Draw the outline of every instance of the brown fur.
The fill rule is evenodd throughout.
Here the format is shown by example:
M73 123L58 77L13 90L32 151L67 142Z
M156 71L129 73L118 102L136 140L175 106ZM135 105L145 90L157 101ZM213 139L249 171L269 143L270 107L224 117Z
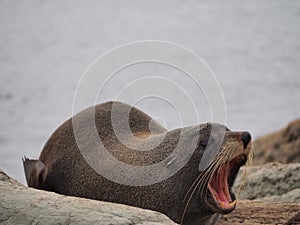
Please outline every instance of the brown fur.
M95 110L95 121L99 137L105 145L110 153L119 160L132 165L148 165L159 162L164 159L171 153L178 142L179 135L183 132L187 139L196 132L200 132L200 137L198 141L198 146L191 157L188 163L179 171L168 179L156 184L145 186L131 186L115 183L98 174L86 161L79 150L74 135L72 125L72 119L68 120L57 129L47 142L38 160L44 164L44 168L38 170L34 167L25 168L29 160L25 159L24 164L26 176L28 174L29 179L27 179L29 186L62 194L130 205L153 210L164 213L176 222L180 223L184 209L186 205L183 201L186 194L193 183L200 173L198 169L200 161L202 157L205 146L201 146L201 141L208 139L211 131L212 124L208 123L195 126L168 131L157 123L152 124L151 134L149 128L149 123L152 118L135 108L132 108L130 115L130 126L132 133L143 140L152 142L157 140L160 135L165 135L162 143L152 150L148 151L140 151L128 148L118 141L111 126L111 109L113 104L116 104L119 114L122 115L130 106L117 102L107 102L87 109L74 116L82 130L86 141L89 147L88 152L91 154L96 151L93 146L97 145L97 140L90 139L88 127L93 125L90 119L93 115L93 110ZM188 206L185 215L183 224L210 224L210 221L215 221L217 214L203 202L198 197L195 193ZM227 129L224 142L232 143L238 150L243 148L239 132L231 132ZM224 125L214 124L214 126L224 130ZM104 159L96 159L99 164Z

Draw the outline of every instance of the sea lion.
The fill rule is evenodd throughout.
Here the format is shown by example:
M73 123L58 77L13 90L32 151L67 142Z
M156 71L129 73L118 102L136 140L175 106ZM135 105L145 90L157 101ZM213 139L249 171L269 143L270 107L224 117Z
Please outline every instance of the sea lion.
M82 111L61 125L53 134L47 142L42 151L39 160L23 159L25 173L28 186L49 191L53 191L62 194L124 204L157 211L165 214L177 223L188 225L205 224L215 224L221 214L228 214L235 208L236 198L231 188L240 167L245 164L247 160L251 155L251 135L247 132L232 132L224 125L213 123L207 123L168 131L147 115L136 108L120 102L108 102L94 106ZM95 125L97 133L108 152L120 161L137 166L145 166L157 163L168 157L177 146L180 138L186 143L180 150L188 153L189 140L197 138L196 146L185 165L171 177L154 184L142 186L132 186L112 181L96 172L85 159L78 147L74 133L74 121L76 121L76 126L82 130L81 139L86 143L88 155L97 155L97 146L100 140L93 140L90 126ZM119 141L112 124L112 114L121 117L129 111L129 123L130 131L121 128L122 139L129 139L128 143L142 149L156 141L161 141L154 148L148 151L140 151L129 147ZM206 149L216 141L221 140L220 149L218 149L213 159L203 171L199 171L199 165ZM178 156L178 161L171 159L166 165L167 170L169 166L176 165L182 156ZM108 159L95 158L99 165Z

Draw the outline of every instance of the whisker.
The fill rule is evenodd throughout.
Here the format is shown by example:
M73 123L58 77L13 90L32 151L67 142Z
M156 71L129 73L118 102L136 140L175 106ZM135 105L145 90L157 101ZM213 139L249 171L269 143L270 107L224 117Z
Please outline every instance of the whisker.
M192 197L197 189L199 185L203 179L203 177L205 177L209 174L208 170L209 172L213 167L215 163L215 160L211 162L208 167L205 171L205 172L200 174L197 178L198 179L195 179L200 181L196 181L196 185L192 190L193 190L190 195L186 204L184 208L183 214L181 218L181 223L183 223L184 217L188 206L192 198ZM188 191L189 193L190 191L190 190ZM186 200L186 197L185 198Z
M185 201L188 195L192 189L192 188L198 181L201 177L202 174L200 173L199 175L192 184L186 194L182 202L186 202Z
M221 165L225 164L226 163L230 160L232 156L234 151L227 148L225 152L221 151L209 165L204 172L203 172L198 176L190 187L185 196L183 200L183 202L187 201L186 205L185 205L181 219L181 223L183 223L184 218L189 204L190 204L192 198L197 190L198 190L197 195L201 197L201 202L205 196L206 197L208 193L208 190L207 185L212 176L216 173L216 171L220 169Z
M198 176L190 187L185 196L183 200L183 202L185 201L189 193L192 189L192 188L196 183L199 183L199 179L201 180L205 174L206 174L208 170L210 170L211 167L214 166L214 162L210 163L208 167L204 172L203 174L203 172L198 175L200 176ZM195 185L197 186L199 184Z
M205 188L207 185L209 181L212 176L218 169L224 160L225 155L221 155L212 163L213 167L208 171L207 172L206 176L202 178L201 184L199 184L198 194L200 194L202 200L206 195L207 193L207 188ZM206 190L205 196L203 195L204 190Z
M237 193L237 197L238 196L245 185L247 180L247 169L253 165L253 157L254 155L253 146L251 146L247 159L247 161L245 167L243 171L243 174L241 175L241 179Z
M210 174L214 174L215 172L221 168L221 165L227 163L232 156L232 151L226 151L224 156L223 154L223 157L220 158L220 159L214 168L216 169L212 170ZM201 196L206 197L208 192L208 191L207 187L206 189L202 188L205 190L205 194L203 194L203 189L201 195ZM205 183L207 182L209 181L205 181ZM211 177L211 176L212 175L208 176Z

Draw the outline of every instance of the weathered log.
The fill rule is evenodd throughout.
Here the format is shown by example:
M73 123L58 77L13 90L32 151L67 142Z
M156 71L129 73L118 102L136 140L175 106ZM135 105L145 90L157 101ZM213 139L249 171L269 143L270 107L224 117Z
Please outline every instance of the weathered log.
M248 225L258 225L265 224L263 225L296 224L300 224L300 219L299 215L300 211L300 204L292 203L288 203L262 202L246 200L240 200L237 204L237 208L233 212L229 214L224 216L219 223L221 225L235 225L239 224ZM291 221L295 221L292 224Z

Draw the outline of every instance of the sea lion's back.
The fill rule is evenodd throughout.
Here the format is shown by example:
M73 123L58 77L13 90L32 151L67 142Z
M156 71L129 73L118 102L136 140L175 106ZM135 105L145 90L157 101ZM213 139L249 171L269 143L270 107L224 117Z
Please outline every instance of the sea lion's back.
M81 176L84 181L86 173L93 173L90 167L83 157L77 142L79 138L74 135L79 135L80 141L83 142L83 146L88 146L87 151L91 154L95 154L97 150L98 138L100 138L103 144L112 151L120 152L120 149L115 147L119 142L118 138L115 134L116 127L113 126L113 121L119 124L121 120L125 123L124 127L117 127L118 132L126 137L128 133L138 136L149 136L155 134L163 133L167 130L149 116L136 108L121 102L108 102L90 107L80 112L65 122L54 132L45 145L38 160L44 164L44 168L39 167L39 173L32 176L34 187L64 193L64 185L69 187L73 185L79 187L81 184L71 184L67 182L78 182ZM31 165L24 170L29 178L32 171L36 173L35 167L28 160L27 165ZM93 130L97 132L97 137L93 138ZM130 130L126 125L126 121L129 126ZM77 130L78 132L73 132Z
M39 159L44 162L50 161L49 158L49 153L57 154L61 154L61 151L67 151L71 149L76 148L77 144L74 132L74 123L77 130L89 130L96 128L99 136L104 143L109 139L115 138L116 129L118 129L118 133L122 133L122 135L126 135L127 132L137 136L142 135L151 135L166 132L166 129L148 115L136 108L124 103L112 101L90 107L80 112L61 125L53 134L46 143ZM117 123L121 121L124 123L128 123L130 129L125 125L114 127L112 123ZM89 141L88 136L85 141Z

